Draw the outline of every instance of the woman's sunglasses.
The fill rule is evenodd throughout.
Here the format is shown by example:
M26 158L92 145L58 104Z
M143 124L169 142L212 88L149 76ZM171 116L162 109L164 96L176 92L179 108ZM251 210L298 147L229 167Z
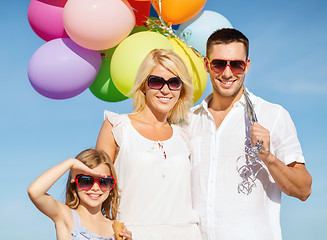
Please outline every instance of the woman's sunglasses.
M101 190L106 191L110 191L115 185L116 181L114 177L109 175L105 178L95 178L91 176L85 175L79 174L81 175L77 175L75 181L79 189L84 190L88 190L92 188L94 185L96 181Z
M210 67L213 72L217 73L221 73L225 70L228 65L234 74L241 74L245 71L246 67L246 63L242 60L229 60L217 59L213 59L210 63Z
M167 80L167 81L162 77L154 75L149 75L147 79L147 81L149 88L157 90L161 90L164 86L166 83L168 87L168 88L173 91L176 91L182 88L183 83L179 77L173 77Z

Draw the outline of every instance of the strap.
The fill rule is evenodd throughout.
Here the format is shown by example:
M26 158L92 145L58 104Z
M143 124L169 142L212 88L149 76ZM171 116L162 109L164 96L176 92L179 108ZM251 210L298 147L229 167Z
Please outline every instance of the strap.
M81 226L82 228L80 218L77 212L75 211L77 210L72 209L74 224L75 229L79 229Z

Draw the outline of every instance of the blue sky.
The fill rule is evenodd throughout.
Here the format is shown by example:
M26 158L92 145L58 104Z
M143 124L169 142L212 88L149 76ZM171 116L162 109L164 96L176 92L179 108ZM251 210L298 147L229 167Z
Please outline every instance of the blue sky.
M249 90L269 101L280 104L289 111L296 126L306 161L306 166L313 177L312 196L305 202L283 195L282 199L281 220L284 240L324 239L327 220L327 161L325 152L327 145L326 137L327 133L326 120L327 116L327 79L326 75L327 57L327 4L324 0L262 1L257 0L249 1L234 0L230 1L208 0L204 8L217 12L225 16L235 27L247 35L250 40L251 69L247 75L245 84ZM1 77L0 97L1 121L0 129L1 141L1 177L4 184L0 200L1 213L0 230L2 239L55 239L55 231L52 221L39 212L29 200L26 191L28 185L45 170L67 158L74 156L85 148L94 147L103 119L103 110L107 109L119 113L131 112L131 100L115 103L107 103L98 99L88 90L73 98L65 100L54 100L43 97L32 88L27 77L27 66L32 55L44 42L32 31L27 20L27 12L29 1L13 0L4 2L0 9L1 45L0 69ZM61 179L49 192L57 199L64 200L64 179ZM203 97L212 90L209 84Z

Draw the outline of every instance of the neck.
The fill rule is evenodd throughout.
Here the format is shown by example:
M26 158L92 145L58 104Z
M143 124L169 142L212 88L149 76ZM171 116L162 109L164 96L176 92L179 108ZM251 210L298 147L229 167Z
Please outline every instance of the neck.
M76 210L77 210L80 216L85 216L100 217L98 216L102 217L103 215L101 211L101 205L96 207L92 207L85 205L82 203L80 203Z
M225 111L229 112L230 110L236 102L240 100L243 94L244 85L242 87L235 95L227 97L222 95L215 91L213 91L213 97L209 103L208 107L212 110L215 111L219 112L220 111Z
M136 114L137 117L138 115L139 120L141 120L143 122L148 123L152 125L165 125L169 123L167 121L168 113L154 113L150 108L146 107L143 110Z

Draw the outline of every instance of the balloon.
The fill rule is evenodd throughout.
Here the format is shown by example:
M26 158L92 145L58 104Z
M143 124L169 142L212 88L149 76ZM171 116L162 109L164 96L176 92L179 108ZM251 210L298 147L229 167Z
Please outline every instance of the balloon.
M111 58L117 46L116 47L106 50L105 50L100 54L104 57L102 57L102 65L97 76L89 88L93 95L100 99L104 101L111 102L115 102L122 101L128 98L119 91L115 86L112 80L111 75L110 68ZM149 29L144 26L135 26L130 35L134 34L135 33L148 30Z
M71 39L81 46L94 50L103 50L111 48L118 44L129 35L135 24L135 17L132 9L127 0L69 0L64 8L63 17L64 26Z
M191 19L194 17L201 11L204 6L206 2L206 0L162 0L161 3L161 16L169 25L173 24L173 25L182 23ZM160 16L159 1L154 0L156 1L152 1L152 5Z
M207 40L212 33L217 30L223 28L233 28L232 24L222 15L213 11L206 10L201 12L201 13L191 20L183 23L179 25L178 32L178 36L182 39L188 44L193 47L198 51L204 56L206 55L206 44Z
M104 101L111 102L117 102L122 101L128 98L117 90L111 78L110 69L110 67L111 57L116 48L116 47L109 49L102 52L103 58L101 67L97 76L89 88L93 95L100 99Z
M195 103L200 99L202 95L205 90L207 83L207 72L205 71L203 62L202 58L196 55L191 48L188 47L185 43L180 40L176 38L169 38L169 39L173 46L175 51L183 60L188 69L189 73L192 78L192 84L195 88L193 91L193 103Z
M168 39L159 33L147 31L148 32L139 32L132 35L128 37L119 44L112 57L111 64L111 71L112 79L115 85L120 92L128 96L129 93L133 86L137 72L142 62L148 53L154 49L173 49L172 45Z
M33 55L28 66L28 76L33 88L43 96L54 99L65 99L73 97L79 94L89 87L96 76L101 66L101 57L99 52L83 48L68 38L62 38L49 41L40 47Z
M143 1L137 0L128 0L128 1L133 9L136 20L136 26L139 26L144 25L148 18L150 13L150 7L151 5L150 0Z
M49 41L53 39L60 38L67 38L68 36L64 28L63 21L63 12L64 6L67 0L46 0L48 1L42 0L32 0L29 5L28 10L28 20L33 31L41 38L46 41Z
M112 80L111 75L110 68L111 58L117 46L116 47L106 50L102 51L101 55L103 56L102 59L102 63L101 67L97 76L89 88L93 95L100 99L104 101L111 102L115 102L122 101L128 98L119 91L115 86ZM134 34L135 33L148 30L149 29L144 26L135 26L130 35Z

